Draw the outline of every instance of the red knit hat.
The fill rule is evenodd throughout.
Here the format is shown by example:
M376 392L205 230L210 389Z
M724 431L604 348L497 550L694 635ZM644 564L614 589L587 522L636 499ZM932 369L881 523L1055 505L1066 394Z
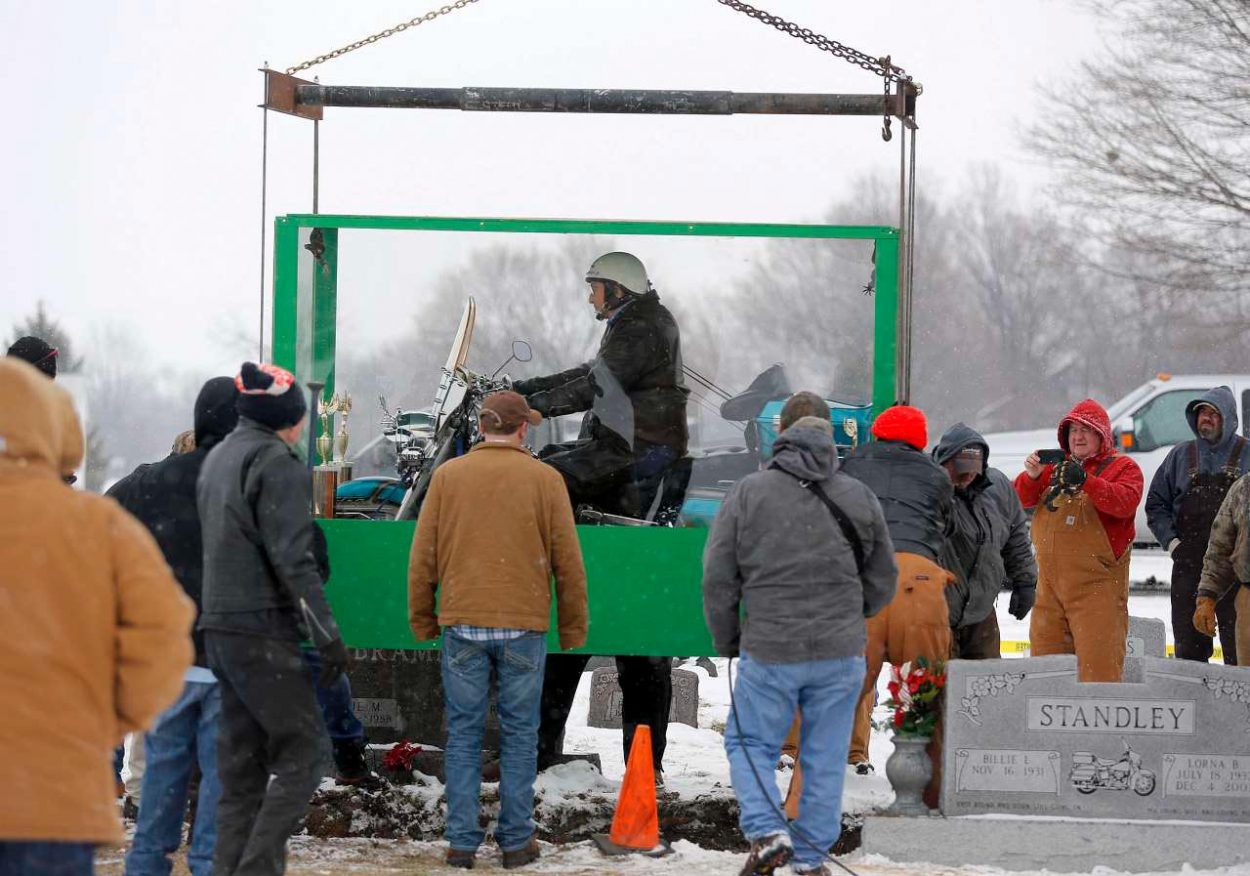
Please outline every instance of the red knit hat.
M895 405L882 412L874 421L871 431L873 436L881 440L902 441L922 451L927 444L927 423L924 413L918 408L905 405Z

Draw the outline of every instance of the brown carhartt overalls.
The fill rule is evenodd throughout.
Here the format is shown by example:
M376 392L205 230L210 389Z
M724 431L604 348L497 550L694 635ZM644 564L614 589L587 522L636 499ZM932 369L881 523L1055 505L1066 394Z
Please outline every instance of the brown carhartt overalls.
M1128 627L1128 591L1131 545L1116 559L1095 506L1083 490L1074 496L1062 495L1054 501L1057 511L1049 511L1043 502L1037 505L1031 527L1039 571L1036 603L1030 616L1031 655L1076 654L1080 682L1116 682L1121 681ZM1098 477L1110 462L1108 458L1093 474Z

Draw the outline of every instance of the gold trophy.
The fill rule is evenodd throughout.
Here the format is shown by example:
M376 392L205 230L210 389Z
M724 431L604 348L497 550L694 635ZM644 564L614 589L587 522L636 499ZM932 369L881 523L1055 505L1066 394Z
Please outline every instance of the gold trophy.
M341 416L338 430L334 438L334 461L340 471L340 482L350 481L352 477L352 463L348 462L346 458L350 438L348 430L348 417L352 408L352 400L350 395L344 392L341 396L336 395L336 410Z
M335 514L335 496L339 479L339 473L330 463L333 447L332 418L337 409L337 397L326 399L323 393L318 406L318 415L320 426L316 442L316 449L322 463L313 469L314 516L321 518L333 518Z
M321 460L320 464L324 467L330 465L333 449L334 439L332 431L332 417L337 412L338 398L336 394L327 400L323 394L319 408L320 429L316 444L317 450Z

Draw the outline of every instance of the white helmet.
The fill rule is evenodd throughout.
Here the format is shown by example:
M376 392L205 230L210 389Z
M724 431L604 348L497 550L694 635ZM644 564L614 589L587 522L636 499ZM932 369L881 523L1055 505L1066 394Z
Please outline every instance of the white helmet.
M588 269L585 279L587 283L595 280L614 282L626 292L633 295L644 295L652 290L644 265L636 256L623 252L610 252L597 258Z

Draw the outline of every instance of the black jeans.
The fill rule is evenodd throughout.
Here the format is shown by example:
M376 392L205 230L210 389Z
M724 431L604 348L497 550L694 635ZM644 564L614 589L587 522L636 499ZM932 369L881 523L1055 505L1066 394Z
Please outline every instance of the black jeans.
M205 639L209 663L220 682L222 700L217 762L222 791L217 813L217 838L214 854L214 873L218 876L243 876L281 874L286 870L286 841L298 826L321 779L321 768L328 755L328 739L309 674L298 643L249 635L208 630Z
M616 656L616 661L622 696L623 751L627 763L636 726L646 723L651 729L653 767L662 770L672 694L671 671L671 657ZM589 655L575 654L554 654L547 657L542 694L541 719L538 737L538 770L543 770L552 765L561 752L558 746L583 672L589 660Z
M1171 587L1172 625L1175 643L1175 658L1209 663L1214 651L1214 639L1196 630L1192 619L1196 607L1197 587L1201 577L1202 563L1187 557L1174 560ZM1235 596L1237 591L1235 586L1216 603L1217 630L1223 652L1224 665L1236 665L1237 661Z

